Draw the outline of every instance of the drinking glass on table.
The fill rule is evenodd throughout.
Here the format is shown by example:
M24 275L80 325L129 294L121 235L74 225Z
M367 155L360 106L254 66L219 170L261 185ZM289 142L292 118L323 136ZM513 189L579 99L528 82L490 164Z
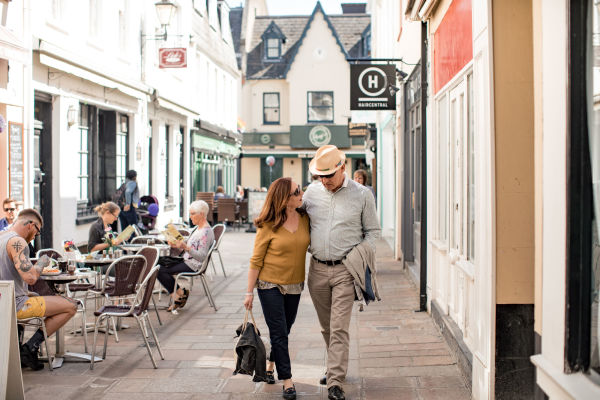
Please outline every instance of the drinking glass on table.
M76 266L76 261L74 260L70 260L68 261L67 270L70 275L74 275L75 274Z

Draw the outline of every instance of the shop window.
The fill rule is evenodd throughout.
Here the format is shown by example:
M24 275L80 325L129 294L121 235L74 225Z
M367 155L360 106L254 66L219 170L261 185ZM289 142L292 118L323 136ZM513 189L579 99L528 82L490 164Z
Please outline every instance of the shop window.
M129 120L127 115L119 114L119 121L116 138L116 184L117 188L125 181L128 163L128 134Z
M435 222L436 228L437 239L443 241L447 241L448 184L447 186L448 171L448 96L443 95L437 103L437 121L438 125L437 134L437 157L432 161L437 164L437 191L436 198L438 198L436 214L437 217Z
M440 199L434 222L437 239L444 241L448 239L450 248L464 259L473 262L476 256L475 251L475 233L476 219L475 206L477 189L475 185L475 161L472 77L470 72L452 88L437 96L436 105L436 113L438 128L435 147L437 156L434 162L437 173L436 192L434 196Z
M118 185L118 179L123 179L124 175L123 171L127 169L127 155L128 117L118 115L114 110L106 110L85 104L80 104L80 113L78 135L78 201L78 216L77 223L85 223L98 217L92 209L97 205L109 199L114 193Z
M310 123L332 123L334 112L333 105L334 95L332 91L324 92L317 92L309 91L307 94L307 121Z
M280 98L279 93L263 93L263 124L280 124Z
M88 201L88 194L89 176L88 172L89 156L89 147L90 125L90 106L81 104L80 108L79 131L79 147L78 151L79 167L78 175L79 193L79 201Z

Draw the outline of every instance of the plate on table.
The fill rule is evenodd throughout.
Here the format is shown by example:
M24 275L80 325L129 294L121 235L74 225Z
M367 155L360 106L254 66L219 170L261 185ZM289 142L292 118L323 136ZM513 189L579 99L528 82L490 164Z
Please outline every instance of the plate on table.
M42 270L42 275L51 276L60 275L61 273L60 269L52 268L44 268L43 272Z

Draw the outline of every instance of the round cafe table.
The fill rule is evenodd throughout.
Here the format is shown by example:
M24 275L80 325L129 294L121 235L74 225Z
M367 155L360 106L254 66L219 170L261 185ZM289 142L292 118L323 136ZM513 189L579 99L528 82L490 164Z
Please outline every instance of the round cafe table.
M65 352L65 335L64 326L56 330L56 352L53 363L53 368L58 368L62 366L63 362L78 361L91 361L91 354L83 353ZM79 279L89 278L90 274L89 272L81 272L76 270L74 274L63 273L56 275L40 275L40 279L48 283L51 290L58 295L64 295L65 291L65 285ZM102 361L101 357L95 357L95 361Z

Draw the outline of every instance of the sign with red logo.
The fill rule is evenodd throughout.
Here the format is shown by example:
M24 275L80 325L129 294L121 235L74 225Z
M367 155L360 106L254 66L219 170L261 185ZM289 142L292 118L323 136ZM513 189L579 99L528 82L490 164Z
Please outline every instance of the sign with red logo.
M159 68L183 68L187 67L187 53L185 48L159 48Z

